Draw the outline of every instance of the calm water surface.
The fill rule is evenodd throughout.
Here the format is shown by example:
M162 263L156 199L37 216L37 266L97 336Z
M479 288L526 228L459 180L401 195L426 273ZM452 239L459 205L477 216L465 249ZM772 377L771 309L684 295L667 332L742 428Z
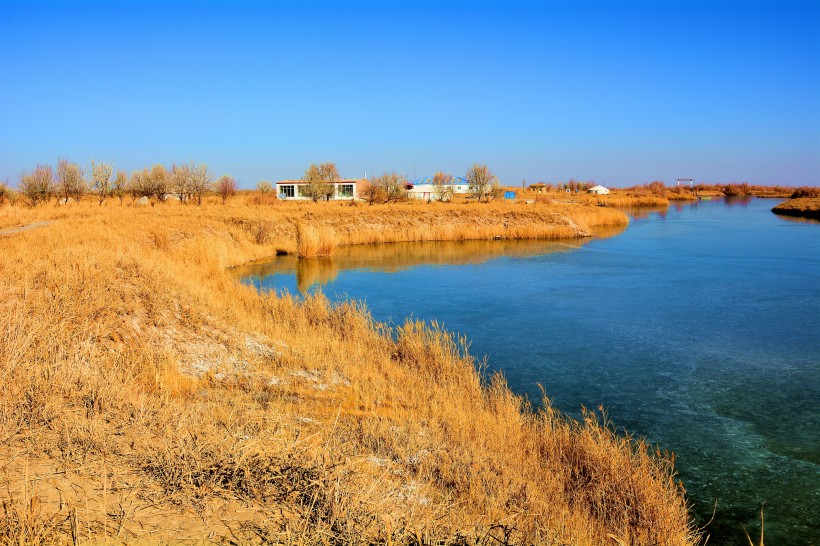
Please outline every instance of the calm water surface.
M503 370L513 390L539 401L542 384L558 409L576 416L581 406L605 407L615 424L675 452L676 464L699 522L705 524L717 503L709 544L746 544L743 525L755 536L761 505L765 504L766 544L808 544L820 542L820 224L783 219L769 212L776 200L749 199L742 201L706 201L635 215L628 229L595 239L565 243L526 241L407 244L343 248L331 259L299 260L287 256L266 264L250 264L236 272L259 288L295 291L320 288L330 297L364 299L377 320L401 323L406 316L442 322L450 330L464 333L472 340L471 353L489 358L490 368Z

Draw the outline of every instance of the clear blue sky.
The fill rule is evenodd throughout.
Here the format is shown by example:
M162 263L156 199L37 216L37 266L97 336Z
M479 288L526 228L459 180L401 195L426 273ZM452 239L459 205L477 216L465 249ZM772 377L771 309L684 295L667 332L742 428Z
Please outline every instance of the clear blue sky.
M335 162L345 177L394 170L412 177L442 170L461 175L475 162L487 163L506 183L592 179L614 187L687 176L703 182L746 181L759 184L820 185L820 1L665 1L447 2L403 3L390 1L316 2L0 2L0 178L16 183L20 171L64 157L87 164L91 159L110 161L129 171L156 163L207 162L214 175L233 174L242 187L252 187L261 179L299 178L311 162Z

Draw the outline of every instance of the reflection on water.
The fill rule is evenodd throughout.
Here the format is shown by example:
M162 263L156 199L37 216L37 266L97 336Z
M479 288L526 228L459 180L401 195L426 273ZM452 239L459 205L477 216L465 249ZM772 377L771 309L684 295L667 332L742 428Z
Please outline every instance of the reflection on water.
M782 220L789 222L796 223L801 224L799 223L808 224L820 224L820 219L793 216L785 215L778 214L778 217Z
M316 258L298 258L294 256L279 256L268 260L252 262L233 269L235 275L259 287L268 287L268 281L280 276L295 275L296 286L301 292L333 282L341 271L364 270L392 273L421 265L474 265L501 257L523 258L576 249L588 243L591 239L540 240L484 240L413 242L375 245L351 245L337 247L332 257ZM612 237L624 231L626 226L596 228L594 232L596 238Z
M732 207L737 206L746 207L752 202L753 196L731 196L729 197L725 197L723 200L724 205L728 207Z
M679 213L687 209L697 209L700 203L698 200L674 200L667 206L651 206L629 207L619 207L619 209L626 213L631 219L636 220L658 219L665 220L670 212L675 212Z
M652 217L657 217L663 219L665 218L669 208L665 206L642 206L640 207L619 207L619 209L626 213L632 220L643 220Z

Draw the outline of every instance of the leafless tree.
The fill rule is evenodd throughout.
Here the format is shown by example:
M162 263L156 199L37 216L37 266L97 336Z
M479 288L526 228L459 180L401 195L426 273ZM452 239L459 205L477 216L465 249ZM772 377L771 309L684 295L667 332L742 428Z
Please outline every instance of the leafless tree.
M433 177L434 193L435 197L438 201L445 202L451 201L454 193L454 189L452 185L453 175L439 171L435 173Z
M374 178L371 182L371 184L382 188L384 193L385 202L394 202L403 200L407 198L407 192L406 188L408 183L407 177L394 172L388 173L386 172L381 175Z
M21 173L19 187L20 191L25 197L31 206L35 206L40 202L47 202L55 190L54 174L51 166L38 164L31 173Z
M369 181L360 189L360 195L371 205L375 203L382 203L386 201L386 194L383 187L375 184Z
M113 183L111 192L113 196L118 197L121 206L126 192L127 184L128 179L125 171L119 170L116 174Z
M468 171L466 176L468 183L470 193L480 202L484 199L488 199L492 188L492 184L496 179L495 175L489 169L486 164L474 164Z
M337 169L334 163L324 163L319 165L313 164L307 169L302 179L305 183L303 186L303 192L315 202L322 198L328 200L335 195L335 183L340 177Z
M302 177L303 184L300 190L304 195L310 197L315 202L319 200L323 193L321 174L319 168L316 164L311 164Z
M193 175L192 170L192 166L186 165L181 165L173 164L170 173L170 182L171 190L178 196L180 203L186 203L189 197L192 193L191 186Z
M273 185L267 181L263 180L257 183L256 190L265 196L273 191Z
M154 186L150 171L146 169L132 172L127 187L127 191L133 202L142 197L149 197L154 195Z
M231 197L235 195L237 190L237 185L235 179L228 175L224 175L217 180L216 188L217 192L222 199L223 205L226 203L228 197Z
M198 205L202 205L202 199L204 195L210 188L212 180L206 164L197 165L192 162L190 166L191 170L190 187L191 192Z
M0 206L4 205L5 201L11 200L10 196L11 190L6 179L0 183Z
M111 165L101 162L98 163L92 160L91 163L92 188L97 197L100 206L108 196L111 195L112 190L111 185L111 177L113 170Z
M503 197L505 191L503 187L497 179L494 179L490 186L490 189L488 195L488 199L499 199Z
M147 172L148 180L154 196L160 201L165 201L170 191L170 178L166 169L162 164L156 164Z
M324 197L328 201L335 196L336 190L335 184L341 177L334 163L324 163L319 166L319 173L323 183L321 189Z
M69 198L74 198L78 204L82 197L87 191L87 183L84 177L84 174L80 166L65 159L58 160L57 175L57 179L59 195L61 196L64 203L68 203Z

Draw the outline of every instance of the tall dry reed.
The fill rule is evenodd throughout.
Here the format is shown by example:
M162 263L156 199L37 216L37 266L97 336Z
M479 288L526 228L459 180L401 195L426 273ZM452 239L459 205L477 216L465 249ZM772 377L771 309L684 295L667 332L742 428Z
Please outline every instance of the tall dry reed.
M318 227L302 222L296 223L296 254L300 257L307 257L330 256L335 248L337 244L336 236L332 228L324 227Z

